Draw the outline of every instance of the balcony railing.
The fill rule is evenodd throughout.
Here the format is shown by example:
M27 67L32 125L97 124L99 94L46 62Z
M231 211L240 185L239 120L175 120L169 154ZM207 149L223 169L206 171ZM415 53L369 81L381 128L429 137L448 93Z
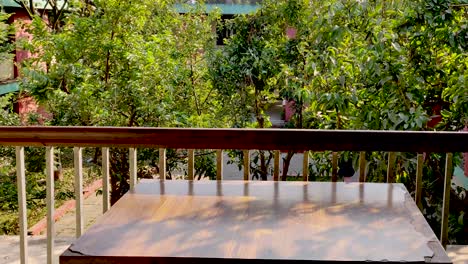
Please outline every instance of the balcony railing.
M244 154L244 168L249 167L250 150L274 150L274 161L273 180L279 180L280 151L305 151L303 163L303 180L307 180L309 159L308 151L334 151L332 157L332 181L337 181L337 151L359 151L360 182L365 181L365 151L389 151L388 159L387 182L394 182L395 151L418 153L417 160L415 202L421 208L423 153L428 152L446 153L445 178L444 187L441 232L440 241L445 246L448 240L448 222L451 181L453 170L452 158L454 152L468 152L468 132L359 131L274 129L200 129L154 128L92 127L0 127L0 145L16 147L16 157L19 211L21 263L27 263L27 233L24 146L46 147L47 223L47 261L52 264L54 257L54 191L53 148L60 146L74 147L76 218L76 237L81 236L84 228L83 216L82 173L82 147L102 147L103 203L104 213L110 208L109 169L109 147L129 148L130 190L137 184L137 147L159 148L160 162L160 179L165 180L166 168L165 152L167 148L188 149L188 180L194 180L194 149L217 149L217 180L222 180L223 171L223 150L232 149L242 149ZM244 181L250 179L250 170L244 169Z

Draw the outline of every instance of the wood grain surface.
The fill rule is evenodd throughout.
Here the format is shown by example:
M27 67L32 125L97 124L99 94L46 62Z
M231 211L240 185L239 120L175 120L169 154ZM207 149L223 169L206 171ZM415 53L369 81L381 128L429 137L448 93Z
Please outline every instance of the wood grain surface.
M459 152L468 151L468 132L444 132L400 131L317 130L303 129L231 129L177 128L107 127L0 127L0 145L9 146L40 146L127 147L181 148L190 149L252 149L275 150L291 150L300 151L304 150L321 151L327 150L342 151L378 151L421 152Z
M60 264L79 263L276 263L314 262L319 261L332 262L336 261L355 262L371 261L429 263L450 263L439 242L402 184L350 183L227 181L158 181L152 180L139 183L134 191L126 194L92 227L60 257Z

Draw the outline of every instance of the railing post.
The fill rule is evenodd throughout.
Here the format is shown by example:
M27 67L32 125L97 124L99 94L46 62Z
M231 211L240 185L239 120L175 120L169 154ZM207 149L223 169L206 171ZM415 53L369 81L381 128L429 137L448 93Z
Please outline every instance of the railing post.
M453 163L452 164L453 154L451 153L447 153L446 155L445 174L444 187L443 202L442 213L441 236L440 235L442 247L443 246L445 248L448 242L448 228L449 208L451 184L451 183Z
M218 150L216 151L217 155L217 173L216 178L218 181L222 180L223 176L223 152L222 150Z
M55 204L54 189L54 147L46 147L46 196L47 218L47 263L50 264L54 263L54 242L55 232L54 209Z
M194 151L193 149L189 149L188 152L188 180L193 180L194 178L195 171L194 168Z
M244 179L245 181L249 180L250 176L250 150L245 150L243 151L244 175Z
M164 148L160 148L159 151L159 170L160 180L165 180L166 176L166 149Z
M137 183L137 150L134 148L129 148L129 157L130 183L130 191L132 191L134 190Z
M338 153L336 152L332 152L332 182L336 182L338 177L338 173L337 175L338 169L337 170L338 165Z
M83 189L82 185L83 185L82 162L82 147L74 147L74 169L75 173L74 184L75 195L76 207L76 211L75 215L76 219L76 237L79 238L82 234L84 229L83 212Z
M27 217L26 194L26 183L25 170L24 151L24 147L16 147L16 169L17 177L18 199L19 214L20 248L20 264L26 264L28 261L28 255L27 232Z
M308 165L309 167L309 151L304 151L303 156L303 181L308 181L309 170Z
M417 155L417 162L416 181L416 186L415 201L419 209L422 210L422 183L423 163L423 155L419 153Z
M110 194L109 183L110 179L109 166L109 148L107 147L103 147L102 150L102 166L103 186L103 213L107 212L109 210L110 206Z
M387 176L387 183L394 183L395 181L395 176L394 169L396 158L396 153L394 152L389 152L388 155L388 159Z
M388 184L387 193L387 207L389 208L393 207L393 191L394 185L392 184Z
M274 166L273 179L274 181L278 181L279 179L279 175L280 157L280 151L276 150L274 152Z
M363 150L361 153L360 151L359 164L359 182L365 182L366 179L365 174L366 164L365 153Z

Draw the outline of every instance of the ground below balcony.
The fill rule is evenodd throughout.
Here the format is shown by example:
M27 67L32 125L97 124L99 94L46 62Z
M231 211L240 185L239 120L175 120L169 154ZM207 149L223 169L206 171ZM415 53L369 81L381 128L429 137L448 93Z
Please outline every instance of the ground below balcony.
M56 222L56 227L57 237L55 241L55 252L57 264L59 255L75 241L75 211L73 210ZM0 264L15 264L20 263L19 258L19 236L0 236ZM38 236L30 236L28 240L29 254L29 259L31 264L39 264L46 263L47 241L44 235ZM102 196L94 194L84 200L84 216L86 223L85 229L87 229L95 222L98 217L102 215ZM447 252L454 264L468 264L468 245L449 245L447 248Z
M75 210L71 210L58 220L55 225L56 231L55 249L56 263L58 263L58 257L75 239ZM19 236L0 236L0 264L15 264L20 263L19 256ZM28 239L28 245L29 263L34 264L41 264L46 263L47 241L45 235L41 235L37 236L30 236ZM85 230L86 230L97 221L95 220L102 215L102 195L91 194L88 198L84 200L84 208Z

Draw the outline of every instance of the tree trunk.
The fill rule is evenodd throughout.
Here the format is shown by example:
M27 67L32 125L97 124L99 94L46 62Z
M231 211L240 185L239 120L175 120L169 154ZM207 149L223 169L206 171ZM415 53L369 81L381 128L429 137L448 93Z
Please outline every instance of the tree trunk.
M266 181L267 179L267 165L264 151L259 151L260 159L260 176L261 180Z
M129 189L129 185L128 181L129 177L129 173L128 150L126 149L112 149L110 156L110 173L111 195L111 205L117 202Z
M264 128L265 124L265 119L262 114L261 112L262 106L263 106L258 98L259 97L258 90L256 90L255 108L255 112L256 118L258 124L258 128ZM266 181L268 172L267 171L267 166L264 151L259 150L260 160L260 172L259 170L261 180L262 180Z
M94 154L93 161L94 164L100 165L103 163L99 164L98 164L98 160L99 156L101 156L102 155L101 148L95 148Z
M283 168L281 180L284 181L286 181L287 175L289 168L290 162L294 154L294 152L293 151L289 151L285 159L283 159Z

